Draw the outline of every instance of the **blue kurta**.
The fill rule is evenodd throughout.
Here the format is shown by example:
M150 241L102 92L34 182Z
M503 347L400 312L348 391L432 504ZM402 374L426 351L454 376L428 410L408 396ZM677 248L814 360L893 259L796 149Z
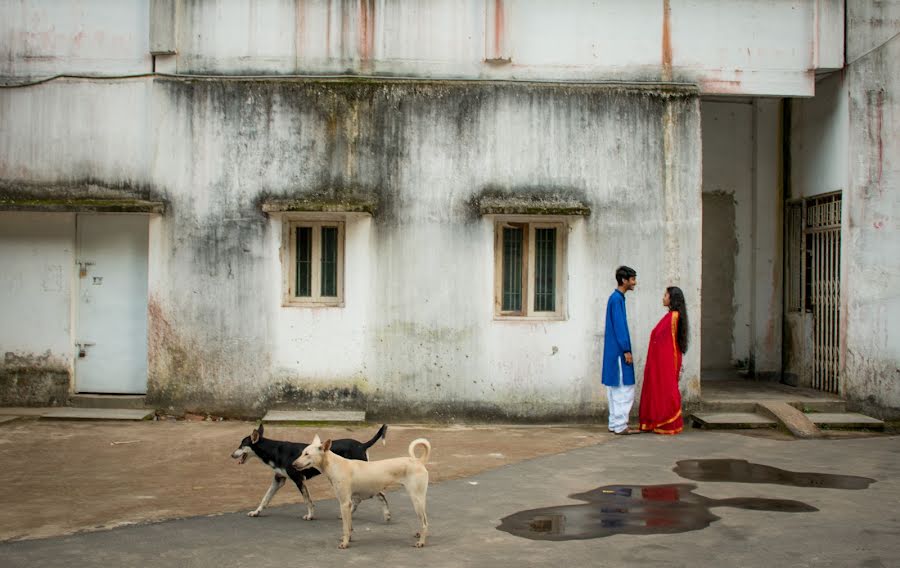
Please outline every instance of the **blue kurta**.
M602 371L602 384L613 387L635 384L634 366L625 363L624 353L632 351L629 332L627 323L624 293L616 289L608 299L606 317Z

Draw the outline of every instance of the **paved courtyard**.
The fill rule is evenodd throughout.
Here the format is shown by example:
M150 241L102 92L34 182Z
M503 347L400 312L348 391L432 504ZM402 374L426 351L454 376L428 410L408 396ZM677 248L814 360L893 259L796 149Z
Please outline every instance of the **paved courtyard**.
M808 441L791 440L783 436L689 431L678 437L647 435L613 437L600 428L501 427L465 428L392 427L387 446L376 446L373 459L402 455L411 439L424 434L434 445L428 506L432 535L425 550L412 548L415 517L404 491L388 494L395 520L385 525L376 502L363 502L355 518L352 548L337 550L341 527L337 507L322 476L313 481L311 492L318 505L318 520L304 522L296 490L285 488L261 518L246 517L267 488L269 475L258 462L237 466L225 455L250 428L246 423L209 423L77 424L27 421L0 426L0 489L2 496L0 562L4 567L35 566L502 566L586 565L597 566L900 566L900 438L889 435ZM856 489L826 487L784 474L755 483L685 479L672 470L678 461L728 458L790 471L865 477L875 481ZM566 506L562 532L578 536L580 528L602 529L598 538L557 541L528 539L496 529L504 518L528 510ZM552 538L560 515L535 516L533 538ZM620 500L592 508L567 496L600 488L595 494ZM367 438L375 428L321 429L323 433ZM303 440L316 429L282 428L271 433ZM671 502L673 484L688 484L689 502ZM675 518L658 513L675 510Z

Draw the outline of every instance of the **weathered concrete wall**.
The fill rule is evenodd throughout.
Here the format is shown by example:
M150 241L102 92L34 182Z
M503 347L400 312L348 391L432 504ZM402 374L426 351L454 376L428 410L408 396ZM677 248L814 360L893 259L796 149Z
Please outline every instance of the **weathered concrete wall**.
M703 284L704 320L704 377L733 377L735 368L749 369L759 377L772 377L781 371L781 157L780 102L757 99L737 102L704 101L702 105L703 126L704 258Z
M845 75L849 101L849 185L844 197L842 320L842 351L844 366L844 391L847 396L866 404L880 406L882 411L900 415L900 265L897 261L900 232L897 221L900 217L900 163L896 160L900 153L900 44L897 38L900 27L900 3L892 1L873 4L852 3L848 25L848 68ZM867 46L877 46L868 51L859 51ZM891 28L890 34L885 37L886 28Z
M900 89L897 35L900 31L900 1L871 3L857 2L848 4L847 25L847 69L818 81L816 99L793 102L791 132L791 197L808 197L836 191L843 192L840 307L841 393L868 412L886 416L900 416L900 328L896 322L900 314L900 270L896 261L898 237L896 218L900 212L899 176L896 161L900 146L897 134L899 102L895 98ZM788 370L808 378L811 374L812 314L802 313L786 314Z
M224 4L198 0L186 0L180 16L179 73L329 73L349 71L366 74L502 79L588 79L600 76L607 80L674 80L701 84L704 93L812 94L812 68L837 64L829 46L822 50L822 60L816 57L817 47L843 44L841 2L803 1L790 3L767 1L731 2L726 12L715 2L658 1L623 4L613 1L542 4L521 0L444 0L425 4L386 0L255 3L249 0ZM194 29L213 30L206 34L190 33Z
M849 162L847 143L850 128L847 89L842 73L838 72L822 78L816 83L816 97L809 99L799 99L791 101L791 165L790 198L804 198L843 190L847 188Z
M0 255L3 265L0 275L0 312L3 322L0 331L0 405L40 405L65 403L69 390L72 365L71 319L74 270L74 214L0 213Z
M0 176L6 184L61 188L93 171L103 187L151 194L168 202L167 214L151 222L149 399L158 404L248 415L280 402L329 401L342 406L367 406L371 412L449 418L466 415L518 418L597 415L606 406L599 379L603 311L617 265L628 262L639 271L640 288L628 301L640 375L650 329L663 314L660 299L665 285L680 284L690 306L700 306L700 116L694 89L521 84L333 81L154 80L131 81L115 88L89 81L66 81L0 93L10 126L2 131ZM591 216L572 220L568 236L567 319L555 322L514 322L493 320L493 224L473 210L472 198L487 187L518 194L575 194L592 207ZM280 219L260 213L261 197L320 194L333 189L377 196L380 206L374 218L354 216L347 221L345 308L320 309L281 307ZM691 350L686 360L684 392L687 401L699 396L700 310L695 308ZM82 135L96 144L84 144L64 134L81 125L82 112L108 108L118 120L95 121ZM66 100L82 105L69 121L41 121ZM128 100L133 111L118 115Z
M147 73L152 71L152 61L149 51L149 0L88 0L76 2L59 2L55 0L27 0L0 3L0 76L17 77L41 77L59 74L124 74Z
M49 82L37 88L13 88L0 91L0 115L4 129L0 141L0 187L8 193L42 196L113 196L148 197L149 172L155 150L153 134L154 107L150 104L151 81L146 78L112 81L60 80Z
M839 0L745 0L729 2L726 10L718 0L646 0L639 2L572 0L547 4L525 0L441 0L425 2L394 0L228 0L180 0L175 15L159 9L152 24L149 0L83 0L65 10L52 0L28 0L0 5L0 75L20 77L44 76L59 73L148 73L155 65L148 52L164 43L166 52L175 50L174 63L157 59L157 70L187 74L263 75L284 74L354 74L435 78L544 80L671 81L700 84L703 93L812 96L815 70L840 68L843 60L843 3Z

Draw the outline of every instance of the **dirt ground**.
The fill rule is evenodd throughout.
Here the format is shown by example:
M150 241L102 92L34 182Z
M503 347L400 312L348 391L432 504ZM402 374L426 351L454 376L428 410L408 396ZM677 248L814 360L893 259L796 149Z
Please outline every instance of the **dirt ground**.
M154 422L118 423L21 420L0 426L0 541L49 537L140 522L255 509L271 482L271 470L256 459L239 466L229 455L254 426L246 422ZM433 447L429 468L432 483L467 476L515 462L612 440L604 425L596 427L550 426L456 426L438 427L390 425L386 447L380 442L369 451L372 460L406 455L409 442L418 437L428 437ZM368 439L376 432L378 425L348 427L332 426L314 427L266 426L266 438L309 442L317 432L323 437ZM308 483L314 502L333 498L325 476L318 476ZM277 494L270 506L303 502L300 494L291 483Z

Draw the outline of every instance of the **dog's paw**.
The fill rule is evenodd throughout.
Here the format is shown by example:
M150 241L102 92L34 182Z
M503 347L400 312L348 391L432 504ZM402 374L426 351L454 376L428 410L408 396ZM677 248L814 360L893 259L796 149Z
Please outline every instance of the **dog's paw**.
M425 543L420 541L417 541L414 546L417 548L423 548L425 545Z
M247 516L250 517L258 517L260 514L260 510L255 510L247 513Z
M384 521L386 522L390 522L391 520L391 515L389 514L385 514L383 517Z
M345 549L349 548L349 543L345 543L343 542L339 544L338 548L341 549Z
M314 514L310 513L308 513L302 517L303 519L308 521L310 520L314 520L315 518Z

